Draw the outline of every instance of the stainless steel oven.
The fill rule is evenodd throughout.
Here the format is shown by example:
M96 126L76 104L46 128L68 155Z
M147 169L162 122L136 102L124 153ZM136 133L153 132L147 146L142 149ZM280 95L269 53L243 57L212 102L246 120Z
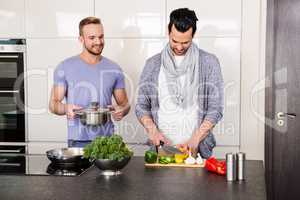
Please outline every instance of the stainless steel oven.
M25 146L1 146L0 149L0 174L25 174L26 170L26 163L25 150Z
M24 39L12 39L8 40L0 40L0 142L25 142L25 119L24 104L25 106L24 97L24 82L23 75L25 63L25 58L26 48Z

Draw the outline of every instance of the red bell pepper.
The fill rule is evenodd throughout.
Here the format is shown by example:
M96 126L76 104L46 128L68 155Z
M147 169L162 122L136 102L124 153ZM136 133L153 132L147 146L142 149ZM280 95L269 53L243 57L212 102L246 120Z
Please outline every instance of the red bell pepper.
M226 175L226 162L224 161L219 161L213 157L211 157L207 159L205 163L205 167L208 171L221 175Z

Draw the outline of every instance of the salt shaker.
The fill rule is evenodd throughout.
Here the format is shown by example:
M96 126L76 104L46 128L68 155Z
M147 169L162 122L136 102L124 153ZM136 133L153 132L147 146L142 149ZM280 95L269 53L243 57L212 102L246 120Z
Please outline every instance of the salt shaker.
M227 153L226 156L226 175L227 181L235 181L237 177L237 158L236 154L231 153Z

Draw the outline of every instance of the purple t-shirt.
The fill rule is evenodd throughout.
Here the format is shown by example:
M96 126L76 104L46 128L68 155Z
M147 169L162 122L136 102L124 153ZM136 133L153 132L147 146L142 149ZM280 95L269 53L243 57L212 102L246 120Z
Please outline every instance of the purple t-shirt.
M124 75L119 65L104 57L95 65L90 65L85 62L78 56L71 57L65 60L58 65L54 73L54 85L64 86L66 89L66 103L78 105L85 108L88 107L91 102L98 102L101 107L104 107L112 104L112 94L115 89L121 89L125 88ZM68 140L93 140L96 136L103 135L111 135L114 130L113 122L109 122L102 126L96 127L83 126L77 116L76 118L68 121Z

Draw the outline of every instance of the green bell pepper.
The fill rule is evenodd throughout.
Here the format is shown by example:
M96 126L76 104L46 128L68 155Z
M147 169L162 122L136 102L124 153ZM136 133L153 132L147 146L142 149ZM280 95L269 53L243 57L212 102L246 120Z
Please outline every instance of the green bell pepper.
M149 150L145 152L145 162L148 163L156 163L157 161L157 153L155 151Z

